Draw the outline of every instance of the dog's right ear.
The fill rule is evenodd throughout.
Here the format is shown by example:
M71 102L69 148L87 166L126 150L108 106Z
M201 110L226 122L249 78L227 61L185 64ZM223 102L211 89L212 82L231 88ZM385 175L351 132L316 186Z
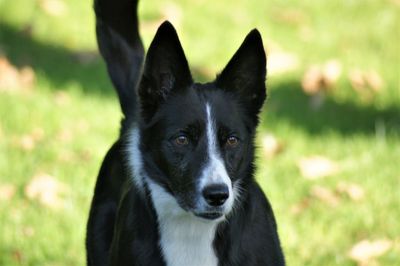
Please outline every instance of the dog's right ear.
M142 114L145 120L149 120L154 114L161 103L166 100L167 96L172 93L175 93L190 86L193 82L188 63L176 32L171 23L165 21L158 29L156 34L149 48L145 62L143 73L139 88L139 92Z

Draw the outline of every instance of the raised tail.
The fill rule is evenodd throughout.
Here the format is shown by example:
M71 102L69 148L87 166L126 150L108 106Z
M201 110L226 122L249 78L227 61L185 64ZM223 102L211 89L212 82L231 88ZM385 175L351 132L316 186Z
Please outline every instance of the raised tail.
M96 28L97 40L100 52L104 59L107 65L108 72L114 86L117 91L122 111L127 121L133 119L136 108L136 94L135 90L141 71L144 55L144 49L139 34L137 10L138 0L94 0L94 6L96 17ZM125 123L122 123L123 129Z

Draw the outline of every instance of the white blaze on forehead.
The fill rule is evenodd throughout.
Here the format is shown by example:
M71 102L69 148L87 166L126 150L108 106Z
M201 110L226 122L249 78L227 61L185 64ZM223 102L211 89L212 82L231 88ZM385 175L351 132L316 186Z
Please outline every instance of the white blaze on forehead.
M220 184L222 183L228 186L229 192L229 197L225 204L225 208L228 213L232 207L233 203L232 187L232 183L227 172L223 161L218 151L218 139L215 121L212 115L212 111L210 106L207 102L206 107L206 120L207 118L206 126L207 148L208 161L203 169L202 175L200 179L200 190L202 190L205 186L213 184Z

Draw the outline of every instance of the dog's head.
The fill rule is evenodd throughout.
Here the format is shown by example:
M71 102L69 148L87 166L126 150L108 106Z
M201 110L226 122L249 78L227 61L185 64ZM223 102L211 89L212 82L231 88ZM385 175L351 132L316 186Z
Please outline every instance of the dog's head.
M243 185L252 178L253 168L254 147L253 143L260 110L266 97L265 79L266 73L266 59L261 37L258 31L254 30L249 33L241 46L215 81L207 84L199 84L193 82L187 61L175 30L169 22L165 22L160 27L149 49L138 89L140 108L140 121L139 125L140 139L141 167L146 176L147 182L160 188L175 200L182 209L197 216L209 219L216 219L228 214L232 210L235 200L239 195Z

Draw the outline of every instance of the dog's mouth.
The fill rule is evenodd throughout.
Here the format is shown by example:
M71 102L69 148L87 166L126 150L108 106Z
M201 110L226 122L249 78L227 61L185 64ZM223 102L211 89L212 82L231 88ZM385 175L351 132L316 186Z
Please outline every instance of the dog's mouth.
M209 220L214 220L220 218L224 215L223 212L201 212L197 213L194 213L195 216Z

